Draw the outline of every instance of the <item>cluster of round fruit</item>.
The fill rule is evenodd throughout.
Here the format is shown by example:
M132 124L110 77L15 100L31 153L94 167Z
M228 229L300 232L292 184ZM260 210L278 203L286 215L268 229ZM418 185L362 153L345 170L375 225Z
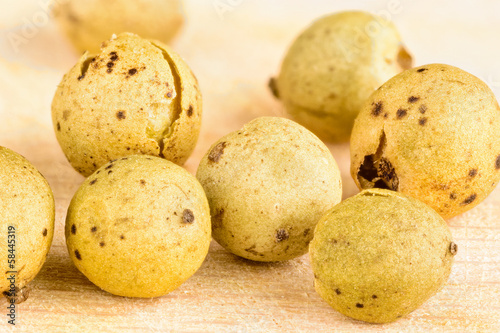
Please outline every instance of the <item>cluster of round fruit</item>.
M135 297L156 297L174 290L198 269L207 254L211 237L233 254L255 261L289 260L310 251L317 292L334 308L350 317L372 322L390 322L414 310L440 289L447 280L457 247L443 218L455 216L479 204L494 188L500 177L500 108L488 86L472 75L449 65L432 64L411 69L411 57L402 47L394 26L378 17L362 12L345 12L320 19L298 37L285 58L280 75L270 83L274 93L282 99L290 115L323 138L337 142L351 138L351 174L362 192L342 202L342 187L339 169L327 147L317 136L294 121L275 117L260 117L214 143L199 164L196 179L180 166L194 150L201 124L201 96L195 76L181 58L167 46L127 32L110 38L96 54L85 53L62 80L53 99L52 112L55 134L72 167L87 177L71 201L66 220L66 240L69 253L77 268L99 287L116 295ZM7 221L27 221L26 241L36 254L23 256L27 267L19 277L19 289L34 278L46 256L53 235L54 201L47 183L28 162L7 149L0 149L0 183L12 189L2 201L2 210L11 212ZM373 34L362 29L376 21L381 29Z

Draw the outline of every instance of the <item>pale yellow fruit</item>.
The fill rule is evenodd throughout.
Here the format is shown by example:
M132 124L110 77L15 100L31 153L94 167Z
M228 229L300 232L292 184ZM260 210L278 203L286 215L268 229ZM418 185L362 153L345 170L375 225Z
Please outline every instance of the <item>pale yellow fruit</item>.
M493 93L486 84L476 77L456 67L440 64L431 64L408 70L392 78L370 96L356 120L351 139L351 173L358 187L362 189L377 187L399 191L423 201L445 218L449 218L469 210L486 198L500 180L500 108Z
M168 293L177 288L197 271L207 254L211 238L209 206L202 188L196 179L184 169L164 159L142 155L135 155L116 160L100 168L83 183L74 196L68 210L65 233L68 251L75 265L88 279L99 287L115 295L134 297L157 297Z
M178 32L184 23L184 12L180 0L54 0L53 14L60 27L79 52L87 51L97 53L102 42L107 39L113 34L119 34L125 32L135 33L145 38L155 39L168 44Z
M178 164L183 164L191 154L197 142L201 124L202 102L196 78L184 61L177 54L161 43L147 40L133 34L125 33L105 43L99 54L95 55L84 54L77 64L64 76L57 90L52 103L52 118L55 132L62 149L72 166L79 172L85 176L92 174L97 168L113 159L134 154L144 154L163 157Z
M55 208L54 199L50 186L45 179L33 165L23 157L9 149L0 146L0 234L3 241L2 247L0 268L2 273L2 278L0 282L0 292L7 293L7 297L12 297L18 302L23 301L27 296L24 287L35 278L45 261L51 245L54 231ZM16 295L12 295L11 289ZM9 280L13 274L13 279Z

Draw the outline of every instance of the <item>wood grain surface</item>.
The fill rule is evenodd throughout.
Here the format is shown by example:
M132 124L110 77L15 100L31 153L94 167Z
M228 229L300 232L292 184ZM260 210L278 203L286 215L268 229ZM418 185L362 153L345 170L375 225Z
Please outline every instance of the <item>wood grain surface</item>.
M459 250L451 275L444 289L407 317L391 324L373 325L353 320L334 311L315 293L308 255L281 263L256 263L233 256L213 241L207 259L197 273L178 289L166 296L153 299L135 299L114 296L101 290L88 281L73 265L66 249L64 235L64 220L70 200L83 179L67 162L55 138L50 117L50 103L62 75L76 62L77 56L51 20L37 26L35 32L20 45L12 45L8 33L22 34L22 25L44 12L41 0L1 1L0 9L0 145L8 147L27 157L48 179L56 197L56 226L53 244L45 265L32 283L30 298L18 306L16 327L7 324L6 300L0 300L0 332L311 332L500 332L500 190L496 189L482 204L470 211L448 221ZM267 90L267 80L277 72L286 49L296 35L316 17L339 10L355 8L388 15L396 23L406 44L416 59L416 65L435 62L443 62L460 67L484 79L500 98L500 19L500 4L496 1L411 1L322 1L186 0L187 25L173 46L186 60L198 77L204 98L204 120L199 144L185 167L194 173L201 158L211 144L221 136L239 128L253 118L264 115L284 116L284 111ZM345 198L358 192L349 175L349 145L342 144L329 146L341 169Z

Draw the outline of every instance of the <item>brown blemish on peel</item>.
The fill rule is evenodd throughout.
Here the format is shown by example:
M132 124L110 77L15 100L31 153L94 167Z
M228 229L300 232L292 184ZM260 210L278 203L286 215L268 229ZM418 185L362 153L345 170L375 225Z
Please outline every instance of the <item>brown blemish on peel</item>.
M407 115L407 110L403 109L398 109L396 114L397 118L397 119L401 119Z
M89 184L92 185L93 185L97 182L97 178L95 179L92 180L92 182L91 180Z
M359 308L364 308L364 305L360 303L356 303L356 307Z
M499 155L496 160L495 164L495 168L498 170L500 170L500 155Z
M421 104L423 105L420 105L419 109L420 113L425 114L426 110L427 112L427 106L425 104Z
M122 235L120 235L120 239L123 240L125 239L125 237L122 233Z
M425 126L426 122L427 124L428 119L427 117L423 117L419 119L419 125L424 126Z
M450 192L449 198L452 200L456 200L457 199L457 195L456 194L452 192L451 194Z
M308 228L304 230L303 235L304 237L308 235L310 231L310 228Z
M289 237L289 236L288 232L284 229L278 229L276 233L276 242L278 242L278 243L288 239Z
M91 228L91 232L96 232L97 230L97 226L96 228L95 226Z
M226 142L220 142L211 150L208 156L208 158L211 162L218 163L220 159L224 152L224 150L226 146Z
M245 251L250 253L254 255L261 255L262 257L262 254L254 250L256 248L256 244L253 244L253 245L246 249L245 250Z
M449 247L449 251L452 255L456 255L457 251L458 251L458 247L456 243L452 242L451 242Z
M383 110L383 103L384 102L380 101L376 103L372 103L372 107L373 106L371 114L376 117L377 116L379 116Z
M372 299L377 299L378 298L377 295L372 295Z
M42 232L42 234L45 238L47 236L48 232L48 231L45 227Z
M462 202L461 205L466 205L470 204L477 198L477 194L475 193L473 193Z
M342 294L341 293L341 291L338 287L336 290L335 288L335 293L338 295Z
M477 169L471 169L468 174L469 177L473 178L477 175L478 171Z
M61 129L60 123L58 121L57 123L57 131L60 131Z
M429 69L426 68L421 68L416 71L421 73Z
M140 182L140 184L144 186L145 184L146 186L146 181L143 179L141 179Z
M218 213L213 216L212 218L213 228L221 228L223 223L224 211L225 210L221 208Z
M137 73L137 69L135 68L131 69L129 69L128 74L130 76L132 76L136 74Z
M365 156L363 162L360 166L357 175L358 181L363 189L370 188L376 188L389 189L397 192L399 185L399 180L395 169L390 161L383 156L386 144L386 139L384 131L381 136L379 146L375 154Z
M116 61L118 60L118 56L116 52L114 51L109 54L110 56L110 60L112 61Z
M71 232L74 236L76 233L76 225L74 224L72 224L71 228Z
M194 222L195 218L193 213L191 210L187 209L186 208L183 212L182 222L186 224L190 224Z
M408 98L408 102L410 103L414 103L416 102L421 98L416 96L415 96L411 96Z
M186 112L187 116L190 117L192 116L193 112L193 107L191 104Z
M124 111L118 111L116 115L119 120L127 119L126 118L126 112Z
M74 251L75 256L78 260L82 260L82 258L80 252L77 250Z
M99 243L100 247L104 247L105 243L103 242L101 242Z

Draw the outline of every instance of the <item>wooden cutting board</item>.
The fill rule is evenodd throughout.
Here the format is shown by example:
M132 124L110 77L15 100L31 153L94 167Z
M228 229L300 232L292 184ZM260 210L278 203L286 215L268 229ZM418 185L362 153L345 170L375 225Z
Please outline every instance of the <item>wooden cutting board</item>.
M24 19L30 20L43 9L37 0L24 0L0 4L0 12L9 18L0 22L0 135L0 143L24 155L46 176L56 196L56 228L52 247L44 267L33 282L30 298L18 306L16 328L8 326L6 315L0 316L0 332L142 332L359 332L500 332L500 189L496 190L478 207L448 222L459 249L450 279L443 290L407 317L391 324L372 325L350 319L334 311L315 293L308 255L282 263L255 263L231 255L213 241L206 260L198 272L177 290L163 297L152 299L135 299L114 296L101 290L88 281L73 265L66 249L64 235L64 221L69 201L84 178L70 167L56 141L50 118L50 102L62 75L76 62L77 56L52 22L41 25L28 41L15 50L6 35ZM267 81L277 70L286 49L296 34L318 16L343 9L358 8L391 15L418 64L444 62L461 67L483 78L500 97L500 43L497 35L500 25L496 17L500 11L498 2L483 0L464 6L452 1L399 2L398 12L393 10L399 1L353 1L341 3L330 1L268 1L186 0L187 25L173 47L184 57L198 77L204 97L204 122L199 144L185 167L194 173L201 158L212 143L224 134L237 129L253 118L264 115L284 116L284 111L267 90ZM358 192L349 175L349 144L329 145L341 169L345 198ZM0 313L6 313L6 301L2 300Z

